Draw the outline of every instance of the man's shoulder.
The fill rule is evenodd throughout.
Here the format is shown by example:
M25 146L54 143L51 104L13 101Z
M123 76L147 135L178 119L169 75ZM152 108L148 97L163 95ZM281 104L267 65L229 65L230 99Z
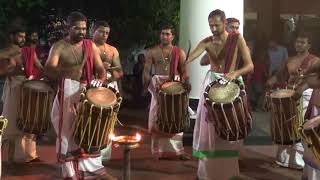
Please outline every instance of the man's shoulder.
M117 48L116 47L111 45L107 43L106 44L107 48L111 51L114 52L118 52Z
M205 38L199 43L208 43L212 41L212 36L209 36Z

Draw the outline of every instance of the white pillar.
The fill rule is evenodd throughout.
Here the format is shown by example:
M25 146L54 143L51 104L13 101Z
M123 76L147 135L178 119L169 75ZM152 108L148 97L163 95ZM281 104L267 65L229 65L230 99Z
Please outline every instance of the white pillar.
M191 42L191 52L199 42L206 37L212 35L208 23L208 16L210 12L216 9L220 9L224 11L227 17L234 17L240 20L241 24L240 29L241 34L243 32L244 0L181 0L180 9L180 24L179 45L187 51L188 47L188 40L192 41ZM190 80L192 87L190 95L190 99L199 99L200 95L201 86L205 76L210 67L209 66L205 67L200 66L200 58L199 58L190 64Z

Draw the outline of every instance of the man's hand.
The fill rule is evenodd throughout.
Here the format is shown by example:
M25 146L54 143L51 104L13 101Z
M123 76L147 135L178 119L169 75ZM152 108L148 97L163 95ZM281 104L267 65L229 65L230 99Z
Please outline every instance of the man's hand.
M274 84L276 83L276 79L273 77L271 77L266 83L266 89L271 89Z
M189 94L190 90L191 92L191 87L192 87L189 81L185 81L184 83L183 81L183 86Z
M224 78L228 81L230 81L228 82L232 81L237 78L238 75L237 74L234 70L233 72L228 72L230 73L225 74Z
M102 86L102 82L99 80L97 79L95 79L90 82L90 86L95 88L100 87Z

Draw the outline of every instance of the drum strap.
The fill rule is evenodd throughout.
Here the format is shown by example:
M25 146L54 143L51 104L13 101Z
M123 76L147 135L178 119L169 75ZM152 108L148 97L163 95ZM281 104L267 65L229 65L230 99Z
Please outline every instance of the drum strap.
M83 48L85 52L84 60L82 61L86 61L86 63L83 68L85 75L86 79L86 82L82 82L88 84L94 79L93 58L93 52L92 41L87 39L86 39L84 40L83 41Z
M300 66L301 69L305 69L309 68L309 67L311 64L311 60L315 58L315 55L311 54L310 54L306 56L303 60Z
M28 77L32 75L34 76L34 79L40 79L40 73L38 69L36 68L35 67L35 52L36 54L35 48L31 47L23 47L22 50L22 55L24 59L24 64L26 76Z
M173 46L172 52L171 63L170 68L169 79L173 81L176 73L177 73L177 69L179 64L180 54L181 49L178 47L177 46Z
M224 73L228 73L230 70L233 58L237 44L239 35L239 33L229 33L226 44L225 45L226 52L225 55L225 66Z

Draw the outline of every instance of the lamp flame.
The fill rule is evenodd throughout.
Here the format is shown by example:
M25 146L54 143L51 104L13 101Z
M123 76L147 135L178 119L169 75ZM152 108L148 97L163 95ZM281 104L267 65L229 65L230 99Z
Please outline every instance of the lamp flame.
M117 140L116 139L116 138L115 134L111 133L110 135L109 133L109 139L111 139L113 141Z
M142 137L140 137L142 136L138 133L137 132L135 137L137 141L140 141Z

